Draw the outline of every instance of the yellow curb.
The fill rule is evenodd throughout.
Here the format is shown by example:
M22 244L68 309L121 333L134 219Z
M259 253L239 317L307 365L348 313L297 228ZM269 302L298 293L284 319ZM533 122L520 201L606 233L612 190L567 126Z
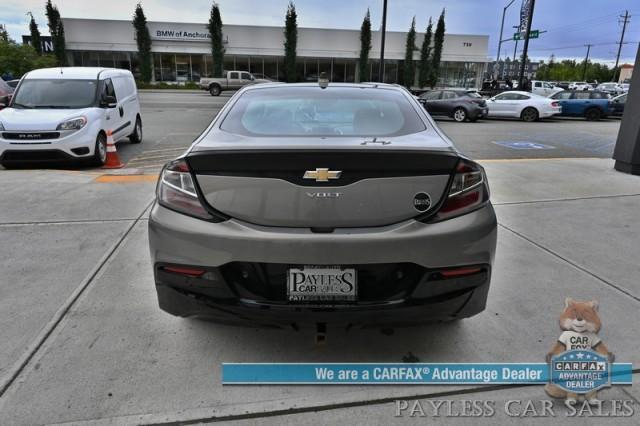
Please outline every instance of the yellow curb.
M156 182L159 176L153 175L101 175L94 180L94 182L99 183L125 183L148 182Z

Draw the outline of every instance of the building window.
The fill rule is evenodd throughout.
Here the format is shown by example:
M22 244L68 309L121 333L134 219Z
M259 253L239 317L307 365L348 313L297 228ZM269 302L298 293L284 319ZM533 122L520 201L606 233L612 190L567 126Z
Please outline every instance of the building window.
M253 56L251 57L250 58L250 66L248 69L249 72L256 74L264 74L264 69L263 58L261 57L257 57Z
M236 56L235 59L235 68L232 70L244 71L248 71L250 67L249 60L251 59L247 56Z
M178 54L180 55L175 55L176 75L176 82L182 82L191 81L191 64L190 55Z
M321 72L322 73L326 73L327 78L331 81L333 81L332 72L332 59L330 58L319 58L318 61L318 78Z
M223 61L224 61L223 66L223 71L231 71L239 69L236 67L235 56L231 55L225 55Z
M280 80L279 72L282 67L282 58L278 57L263 57L263 73L267 78L275 80Z

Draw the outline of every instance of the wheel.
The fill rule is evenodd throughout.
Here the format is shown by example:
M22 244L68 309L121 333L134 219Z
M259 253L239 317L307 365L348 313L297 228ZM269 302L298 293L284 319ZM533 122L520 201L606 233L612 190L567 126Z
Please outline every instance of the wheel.
M219 96L221 92L221 90L220 86L216 84L212 84L209 88L209 93L210 91L211 96Z
M590 121L593 121L598 120L602 117L602 113L600 109L596 108L589 108L589 109L585 111L585 118Z
M453 119L457 122L461 122L465 121L467 117L467 113L466 112L463 108L459 107L453 111Z
M134 131L130 136L129 134L129 139L132 144L137 144L142 142L143 135L142 126L141 120L139 116L136 119L136 121Z
M521 116L522 120L526 122L533 122L538 120L539 116L538 112L535 108L531 107L527 107L522 111Z
M100 133L97 137L96 140L93 158L92 159L92 164L99 167L104 165L106 161L107 153L107 147L106 136L104 133Z

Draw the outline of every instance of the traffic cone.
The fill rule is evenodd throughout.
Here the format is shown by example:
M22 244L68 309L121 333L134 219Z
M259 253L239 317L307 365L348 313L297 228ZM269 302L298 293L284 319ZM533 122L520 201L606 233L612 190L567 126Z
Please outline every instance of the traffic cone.
M105 169L116 169L124 167L125 163L121 163L119 156L117 152L111 129L107 131L107 132L107 146L106 150L107 152L106 159L105 163L102 168Z

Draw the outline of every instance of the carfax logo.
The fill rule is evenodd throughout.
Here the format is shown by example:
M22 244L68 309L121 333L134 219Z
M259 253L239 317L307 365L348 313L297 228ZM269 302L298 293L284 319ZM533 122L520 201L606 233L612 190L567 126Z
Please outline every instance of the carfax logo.
M550 373L551 383L570 393L583 394L598 390L604 387L610 386L610 372L608 359L595 352L588 350L570 350L553 357L550 363Z
M597 390L611 385L610 363L613 359L613 355L604 344L598 335L601 328L601 323L598 313L598 301L579 302L567 297L559 322L562 332L552 349L546 356L549 363L549 383L545 386L545 390L548 395L555 398L564 398L567 402L574 403L580 398L590 403L597 403Z

